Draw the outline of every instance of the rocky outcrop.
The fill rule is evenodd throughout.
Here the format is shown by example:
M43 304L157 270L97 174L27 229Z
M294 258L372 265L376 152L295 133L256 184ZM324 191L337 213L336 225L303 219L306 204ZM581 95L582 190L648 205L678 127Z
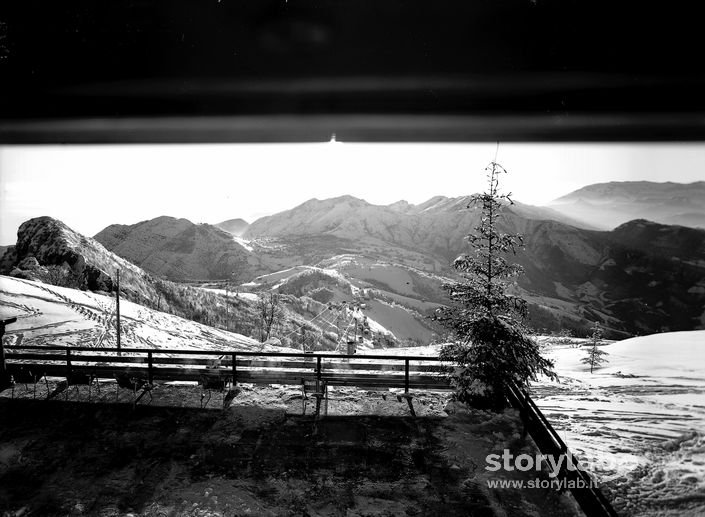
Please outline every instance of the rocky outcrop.
M110 274L104 270L109 264L105 261L100 262L95 259L101 255L108 253L100 244L75 232L60 221L44 216L25 221L19 228L17 244L7 250L0 261L0 272L12 276L97 291L113 291L113 284Z

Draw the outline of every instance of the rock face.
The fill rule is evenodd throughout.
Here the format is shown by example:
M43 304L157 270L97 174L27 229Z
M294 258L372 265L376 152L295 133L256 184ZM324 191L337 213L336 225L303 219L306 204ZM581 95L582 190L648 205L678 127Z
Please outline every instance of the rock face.
M94 238L108 249L151 273L172 280L210 280L234 278L243 280L249 277L250 267L248 263L249 252L234 240L232 235L221 229L211 225L203 224L197 225L187 220L164 216L132 225L111 225L97 234Z
M101 261L97 260L100 256L109 254L100 244L75 232L60 221L45 216L29 220L22 224L18 231L18 240L16 245L9 248L0 260L0 272L18 277L60 283L90 290L109 291L113 290L113 282L106 270L111 264L105 260Z
M668 182L660 183L641 181L632 182L612 182L589 185L553 201L549 206L562 213L570 215L602 229L612 229L621 224L634 219L646 219L664 224L705 228L705 181L684 184Z

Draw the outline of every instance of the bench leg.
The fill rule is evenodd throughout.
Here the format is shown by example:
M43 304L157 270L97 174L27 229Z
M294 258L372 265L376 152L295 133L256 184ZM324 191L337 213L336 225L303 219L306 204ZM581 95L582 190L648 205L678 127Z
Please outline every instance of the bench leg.
M136 396L136 392L135 390L135 395L133 407L137 405L138 402L142 399L145 394L149 393L150 397L150 403L151 401L151 391L150 391L143 389L140 395L138 396Z
M417 416L412 402L413 396L407 392L402 395L397 395L397 399L400 403L403 397L406 401L409 407L411 414L414 418Z
M414 409L411 396L408 396L407 398L407 402L411 413L414 418L416 418L416 414Z
M211 396L211 392L212 391L208 390L208 397L204 404L203 400L205 397L205 395L202 391L201 398L201 408L205 408L210 400Z

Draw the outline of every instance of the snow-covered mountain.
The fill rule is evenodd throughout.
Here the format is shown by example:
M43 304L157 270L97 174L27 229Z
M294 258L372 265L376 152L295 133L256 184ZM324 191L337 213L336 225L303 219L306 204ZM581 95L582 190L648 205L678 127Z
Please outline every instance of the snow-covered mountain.
M705 228L705 181L686 184L667 182L661 183L642 181L630 181L593 184L582 188L555 200L548 205L552 209L583 221L587 224L604 229L611 229L625 222L635 219L645 219L665 224Z

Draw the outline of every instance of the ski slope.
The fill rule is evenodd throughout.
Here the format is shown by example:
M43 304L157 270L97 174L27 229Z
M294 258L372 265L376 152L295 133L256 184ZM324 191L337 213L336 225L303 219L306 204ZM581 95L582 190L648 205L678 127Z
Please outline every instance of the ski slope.
M116 347L116 318L114 297L4 276L0 276L0 318L17 317L17 322L7 326L3 342L7 345L55 345L101 347ZM178 317L150 309L122 299L120 303L121 321L121 346L128 348L157 348L209 350L286 351L280 347L271 347L239 334L217 329Z

